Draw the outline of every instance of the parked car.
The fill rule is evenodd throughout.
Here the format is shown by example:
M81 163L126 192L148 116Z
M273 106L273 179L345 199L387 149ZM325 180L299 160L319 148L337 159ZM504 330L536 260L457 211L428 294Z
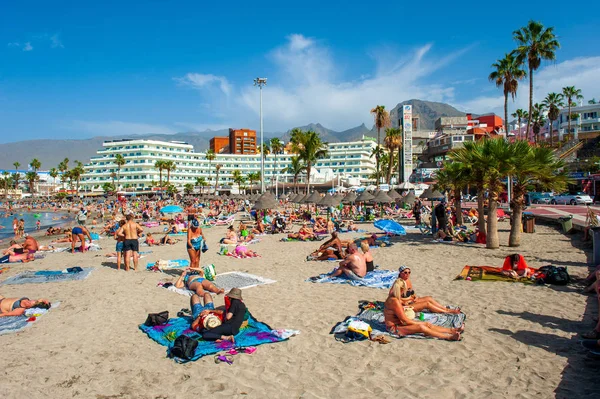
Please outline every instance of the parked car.
M554 197L552 193L548 192L530 192L529 194L528 192L530 202L534 204L550 204L552 200Z
M587 194L582 192L575 193L565 193L556 195L551 199L550 204L568 204L573 205L580 204L591 205L593 202L592 198Z

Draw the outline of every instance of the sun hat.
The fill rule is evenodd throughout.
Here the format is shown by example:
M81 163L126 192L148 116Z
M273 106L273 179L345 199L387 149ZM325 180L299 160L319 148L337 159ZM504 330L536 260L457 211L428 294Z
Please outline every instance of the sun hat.
M191 224L192 226L197 228L200 225L198 220L197 219L193 219L191 222Z
M227 296L234 299L242 300L242 291L238 288L233 288L225 295Z
M399 273L403 272L403 271L407 269L411 270L410 269L409 267L405 265L401 265L398 270Z
M203 325L205 329L212 329L217 327L221 325L222 324L221 320L217 316L213 314L208 314L203 320Z

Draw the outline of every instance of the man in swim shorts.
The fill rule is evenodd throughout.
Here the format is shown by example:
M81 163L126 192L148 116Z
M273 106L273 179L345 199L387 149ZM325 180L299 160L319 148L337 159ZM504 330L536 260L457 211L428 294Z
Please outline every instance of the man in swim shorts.
M356 244L351 242L348 246L348 256L340 263L338 268L331 274L331 277L335 277L340 276L343 274L348 278L354 280L361 280L365 276L367 272L366 263L364 255L359 252Z
M126 216L126 223L118 230L117 235L123 237L124 237L123 250L125 254L125 270L129 271L130 260L133 255L134 270L137 271L139 256L139 235L143 230L139 224L133 220L133 214L129 213Z

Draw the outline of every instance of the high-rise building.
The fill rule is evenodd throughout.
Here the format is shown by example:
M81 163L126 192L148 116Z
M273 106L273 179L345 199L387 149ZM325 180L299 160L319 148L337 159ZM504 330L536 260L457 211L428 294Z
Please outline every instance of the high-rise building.
M229 154L242 154L246 155L257 154L256 134L256 130L246 129L235 129L229 128Z
M210 139L209 144L211 150L215 153L229 153L230 151L230 141L229 137L214 137Z

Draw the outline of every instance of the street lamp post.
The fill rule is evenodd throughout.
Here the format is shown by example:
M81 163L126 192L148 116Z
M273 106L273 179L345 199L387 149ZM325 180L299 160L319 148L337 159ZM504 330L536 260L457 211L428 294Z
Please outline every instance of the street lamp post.
M260 142L261 174L261 193L265 193L264 176L264 163L263 144L263 126L262 103L262 87L267 84L267 78L255 78L254 81L254 86L258 86L260 91Z

